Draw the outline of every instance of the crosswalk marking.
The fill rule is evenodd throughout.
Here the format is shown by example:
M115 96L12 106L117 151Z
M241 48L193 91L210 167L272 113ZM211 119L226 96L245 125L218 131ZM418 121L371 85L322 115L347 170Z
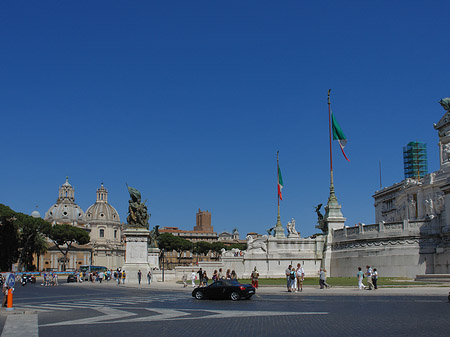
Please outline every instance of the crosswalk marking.
M110 299L102 299L74 300L40 304L19 304L15 307L21 310L32 310L38 312L67 311L81 309L96 309L99 307L118 307L126 305L133 305L138 303L143 304L147 303L160 302L177 301L181 299L186 299L186 296L157 296L155 297L145 297L147 298L139 297L116 298Z
M93 324L114 324L147 322L158 321L187 320L215 319L252 317L257 316L281 316L320 315L327 315L329 312L290 312L268 311L256 311L222 310L209 310L183 309L145 308L149 315L137 315L136 313L110 308L98 308L97 311L103 314L102 315L79 319L63 321L41 325L41 327L67 326ZM202 316L192 315L199 312L203 313Z

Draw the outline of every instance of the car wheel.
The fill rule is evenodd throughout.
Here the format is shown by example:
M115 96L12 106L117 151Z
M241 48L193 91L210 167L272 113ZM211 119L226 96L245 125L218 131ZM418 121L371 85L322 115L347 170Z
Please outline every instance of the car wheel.
M230 296L231 300L235 301L238 300L239 300L240 296L238 292L234 291L235 292L232 292Z
M198 300L202 300L204 297L203 292L201 291L197 291L195 294L195 298Z

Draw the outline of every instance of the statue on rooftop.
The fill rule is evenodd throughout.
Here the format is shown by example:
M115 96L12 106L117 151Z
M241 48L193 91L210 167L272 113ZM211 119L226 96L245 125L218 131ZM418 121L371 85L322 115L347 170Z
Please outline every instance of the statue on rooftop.
M450 112L450 98L444 98L439 101L439 102L442 107L448 112Z
M295 220L293 217L289 223L288 221L287 228L288 234L288 238L293 237L293 238L297 238L300 237L300 236L295 227Z

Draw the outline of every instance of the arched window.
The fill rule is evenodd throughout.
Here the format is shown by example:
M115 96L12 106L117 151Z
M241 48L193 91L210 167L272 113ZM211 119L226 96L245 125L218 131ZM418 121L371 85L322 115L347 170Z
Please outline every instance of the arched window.
M114 239L118 238L117 237L117 230L114 230Z
M102 239L104 236L104 229L100 229L99 231L99 235Z

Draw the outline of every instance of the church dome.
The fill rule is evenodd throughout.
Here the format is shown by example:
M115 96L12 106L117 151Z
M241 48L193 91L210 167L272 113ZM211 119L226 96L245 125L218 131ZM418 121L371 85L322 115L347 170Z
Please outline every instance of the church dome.
M120 224L120 219L117 210L113 206L108 203L108 191L104 187L102 183L100 188L97 191L97 199L95 203L89 207L86 211L86 220L89 222L101 222L116 223Z
M39 218L41 217L40 213L36 210L34 210L31 214L32 217L35 218Z
M59 192L59 196L56 203L46 212L44 219L50 222L55 223L81 224L85 224L85 215L82 209L76 204L75 205L74 191L73 187L68 183L68 177L66 177L66 182L60 187Z

